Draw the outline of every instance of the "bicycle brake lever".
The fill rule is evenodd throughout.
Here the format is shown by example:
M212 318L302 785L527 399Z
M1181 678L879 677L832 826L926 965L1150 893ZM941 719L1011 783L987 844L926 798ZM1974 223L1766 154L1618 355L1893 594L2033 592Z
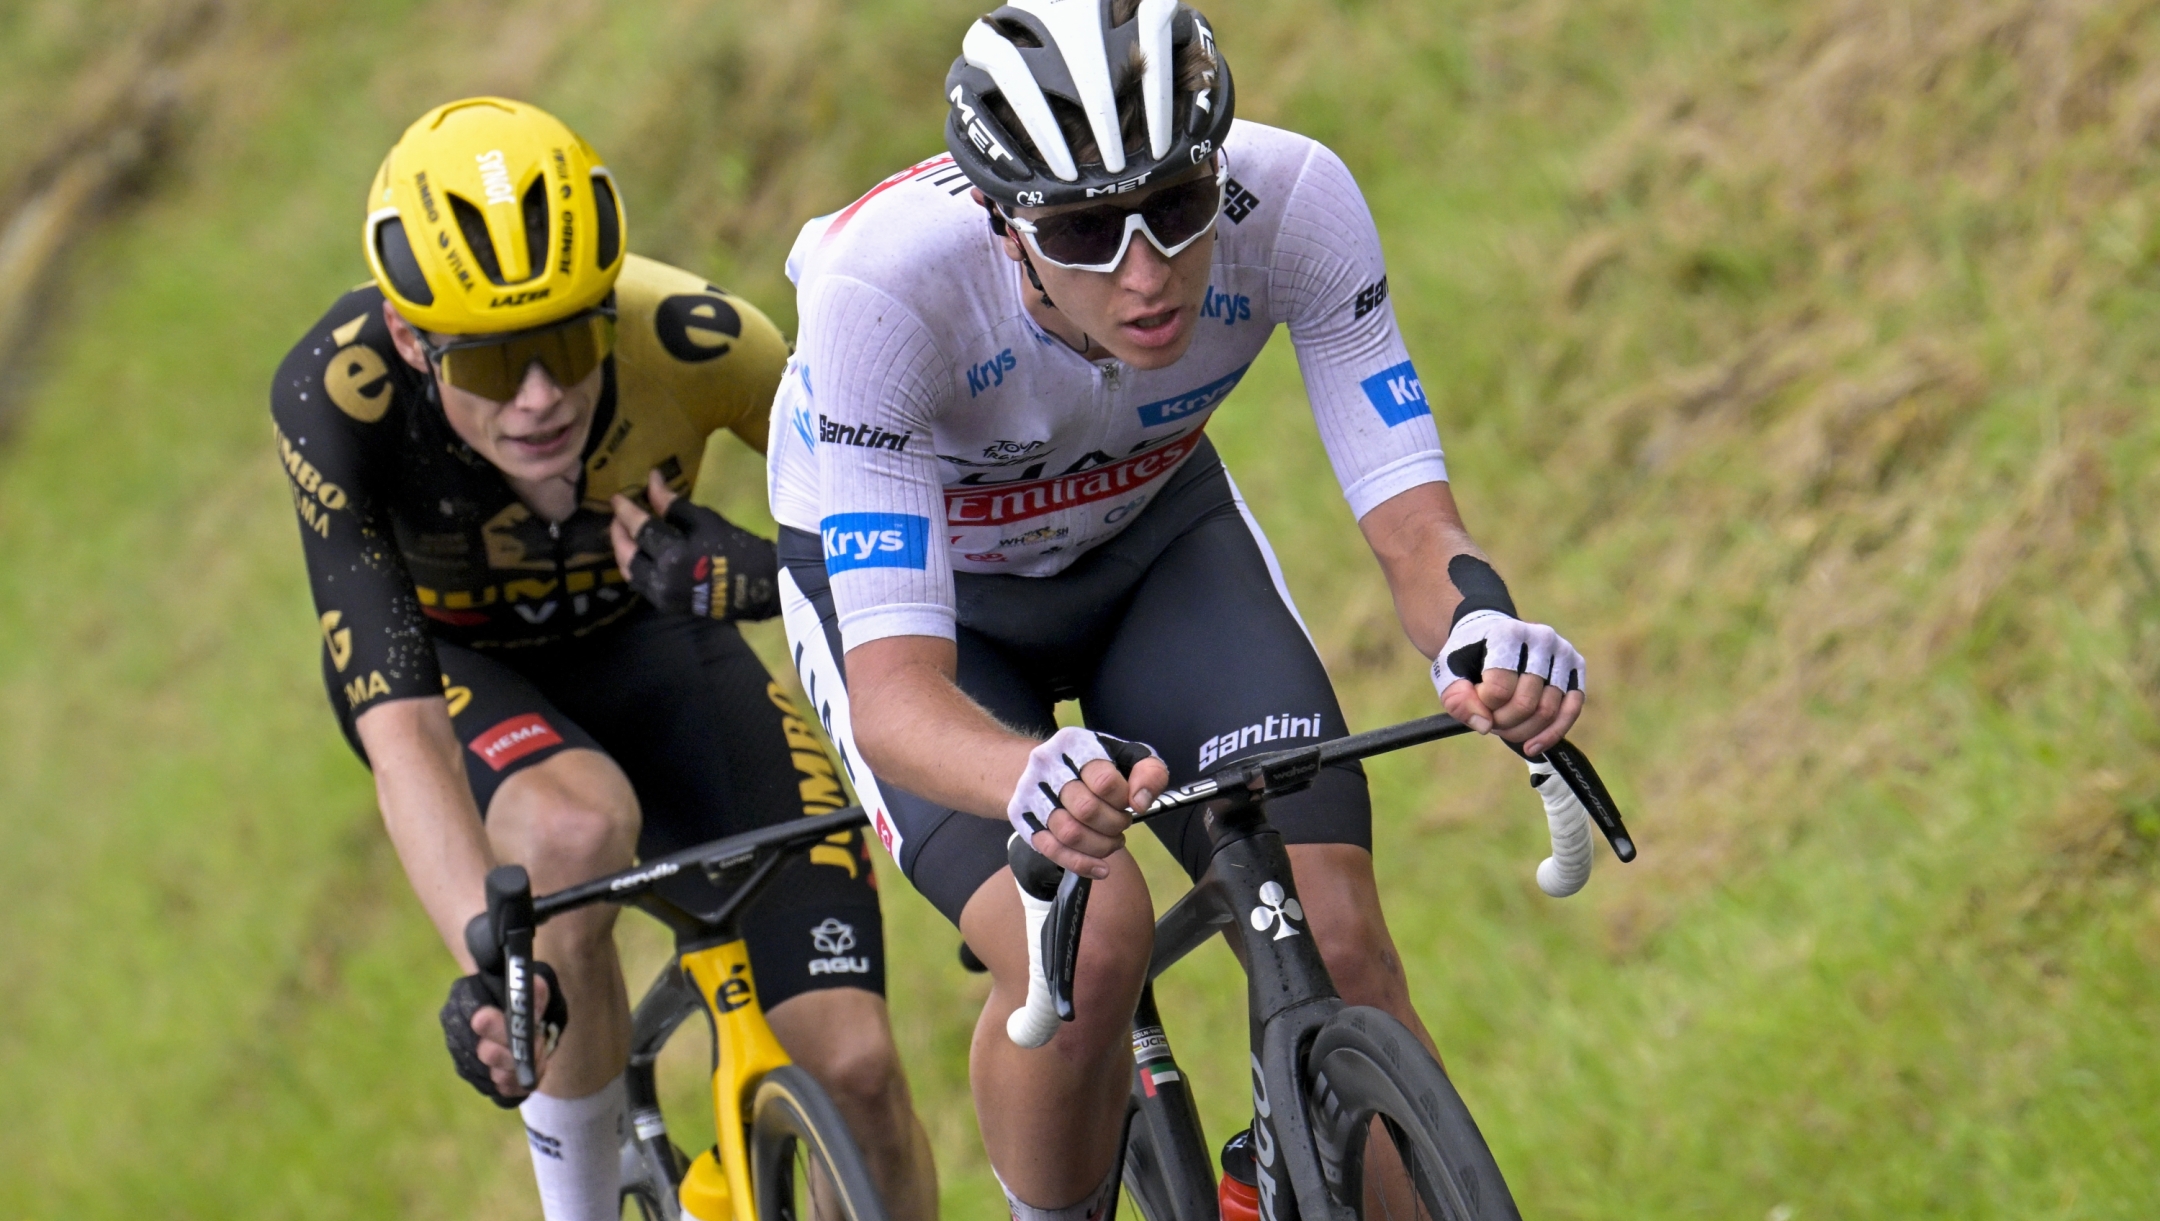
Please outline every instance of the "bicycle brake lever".
M535 921L529 875L522 866L504 865L490 871L486 878L487 918L492 942L499 947L505 992L504 1014L519 1087L528 1092L536 1088L538 1073L534 1034L532 962Z
M1564 738L1546 752L1545 758L1574 792L1608 841L1617 858L1625 864L1636 858L1637 851L1617 805L1585 754Z
M1066 871L1057 886L1051 914L1043 929L1045 966L1058 1019L1069 1023L1075 1018L1074 990L1079 944L1092 884L1092 878L1074 871Z

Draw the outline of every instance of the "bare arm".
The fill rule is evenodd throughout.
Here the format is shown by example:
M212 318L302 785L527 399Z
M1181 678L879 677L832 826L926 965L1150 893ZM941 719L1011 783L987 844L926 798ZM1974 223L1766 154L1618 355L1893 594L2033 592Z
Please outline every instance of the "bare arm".
M953 641L935 637L901 636L872 640L848 651L846 659L856 745L879 778L934 802L1001 823L1037 741L1003 726L956 685L957 653ZM1101 860L1121 848L1128 802L1149 800L1167 784L1167 767L1153 758L1135 768L1130 784L1109 763L1090 763L1084 770L1084 781L1069 782L1059 794L1063 808L1033 840L1037 849L1062 866L1103 878L1109 871Z
M461 749L442 697L388 701L364 712L355 723L373 769L379 803L388 832L413 889L464 973L475 969L464 940L465 925L483 909L484 877L494 861L465 776Z
M1429 659L1438 657L1450 634L1455 608L1463 598L1448 575L1449 560L1460 553L1486 558L1469 535L1447 483L1436 481L1411 488L1374 507L1359 523L1386 576L1400 621L1412 643ZM1456 681L1443 691L1443 703L1451 715L1482 732L1495 731L1534 757L1556 743L1580 717L1584 693L1549 687L1539 678L1504 669L1488 669L1480 682Z
M1486 559L1464 526L1448 483L1428 483L1406 490L1369 511L1359 524L1386 577L1399 619L1413 645L1428 659L1436 658L1449 635L1453 613L1461 597L1446 573L1452 556L1465 553Z

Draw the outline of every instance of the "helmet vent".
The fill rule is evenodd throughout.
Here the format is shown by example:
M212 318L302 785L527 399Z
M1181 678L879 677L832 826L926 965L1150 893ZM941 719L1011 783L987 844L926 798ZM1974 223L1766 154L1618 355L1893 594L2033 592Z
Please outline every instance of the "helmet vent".
M983 19L1017 48L1039 49L1045 44L1035 32L1019 21L992 17Z
M619 207L610 176L596 171L591 179L594 190L597 214L596 247L597 266L603 270L613 264L621 253L621 219Z
M375 241L378 260L398 295L417 306L433 305L434 295L419 267L410 245L408 236L400 219L393 215L376 225Z
M545 179L537 176L524 195L521 206L526 239L528 280L538 278L546 271L550 253L548 237L548 207Z
M479 210L460 196L446 193L451 209L465 240L481 270L494 285L501 286L506 283L500 267L498 255L482 214Z

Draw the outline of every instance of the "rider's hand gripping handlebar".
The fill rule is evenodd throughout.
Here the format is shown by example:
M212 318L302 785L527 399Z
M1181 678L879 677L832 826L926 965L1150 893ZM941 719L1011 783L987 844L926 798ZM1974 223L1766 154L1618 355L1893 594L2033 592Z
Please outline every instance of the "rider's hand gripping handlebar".
M1060 1022L1073 1019L1072 989L1089 879L1059 869L1017 834L1008 843L1008 855L1027 916L1030 980L1028 1000L1007 1019L1008 1036L1023 1047L1039 1047L1053 1037ZM1546 807L1554 852L1537 869L1540 889L1554 897L1572 896L1588 881L1592 857L1588 826L1595 823L1620 861L1631 862L1638 854L1615 802L1584 754L1565 738L1541 756L1528 760L1532 782ZM1134 818L1136 822L1242 791L1256 801L1290 793L1309 785L1321 766L1360 759L1432 740L1469 733L1469 728L1445 713L1312 746L1244 759L1211 776L1163 794Z
M538 1085L537 1054L534 1041L533 976L533 943L536 924L529 876L522 866L504 865L491 870L485 880L486 912L469 923L466 930L467 946L483 974L498 975L503 984L503 1010L519 1088L528 1092Z

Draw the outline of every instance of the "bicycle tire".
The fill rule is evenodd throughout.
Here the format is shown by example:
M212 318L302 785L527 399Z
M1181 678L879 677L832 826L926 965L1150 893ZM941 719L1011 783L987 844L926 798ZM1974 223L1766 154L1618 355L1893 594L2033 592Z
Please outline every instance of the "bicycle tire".
M1328 1021L1316 1036L1306 1059L1313 1084L1310 1100L1311 1125L1330 1193L1365 1217L1364 1166L1372 1132L1385 1131L1407 1166L1423 1215L1437 1221L1520 1221L1520 1216L1499 1169L1468 1110L1432 1055L1397 1019L1375 1008L1350 1006ZM1401 1217L1397 1213L1376 1212L1372 1221Z
M836 1221L826 1210L808 1207L816 1178L822 1177L842 1221L888 1221L886 1212L858 1146L836 1107L822 1087L801 1067L787 1064L763 1076L753 1095L750 1131L750 1160L758 1221L814 1221Z

